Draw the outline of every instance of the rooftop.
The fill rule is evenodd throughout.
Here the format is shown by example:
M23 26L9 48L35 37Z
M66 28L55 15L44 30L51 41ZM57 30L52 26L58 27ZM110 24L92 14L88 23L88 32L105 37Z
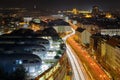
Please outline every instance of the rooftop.
M86 29L80 28L78 27L76 30L76 31L81 32L82 32Z

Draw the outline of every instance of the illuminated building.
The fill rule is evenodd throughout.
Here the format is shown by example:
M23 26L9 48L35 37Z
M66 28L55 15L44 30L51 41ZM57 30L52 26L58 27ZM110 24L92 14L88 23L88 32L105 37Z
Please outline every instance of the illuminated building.
M64 18L63 14L56 14L58 15L54 15L50 16L53 17L55 19L63 19Z
M47 23L43 21L39 18L33 18L31 22L30 20L30 27L29 28L36 32L36 31L43 30L44 30L45 26L46 28Z
M57 33L68 33L72 31L70 26L69 23L68 23L61 19L57 19L55 20L50 22L49 24L52 24L53 28L55 29Z
M93 15L87 14L86 13L85 18L91 18L92 16Z
M73 14L78 14L78 11L75 7L72 11Z
M102 29L100 30L102 35L110 35L108 36L120 35L120 29Z
M63 11L65 13L71 13L75 15L81 14L85 14L83 15L87 14L91 14L91 12L86 10L79 10L75 8L71 10Z
M79 40L82 45L85 45L90 43L90 39L91 33L86 30L87 29L77 28L76 33L77 37L78 35Z
M42 60L37 56L33 54L24 54L20 53L22 54L0 54L0 64L3 68L5 71L5 72L9 72L7 73L9 74L13 72L18 68L21 66L22 66L26 69L24 70L27 71L27 76L31 76L29 77L34 78L38 75L38 71L40 70L41 63L42 65Z
M65 17L65 21L68 22L69 21L69 17Z
M29 23L31 21L32 21L33 18L31 17L23 17L24 22Z
M93 16L97 16L98 15L100 11L99 12L99 7L97 6L93 6L92 12Z
M109 18L113 18L113 17L110 13L106 13L106 16L104 17Z
M92 54L93 55L97 58L96 59L101 65L111 76L111 78L117 80L117 79L119 80L120 78L120 68L119 70L120 66L120 61L119 63L120 58L119 55L120 57L119 51L120 53L120 43L119 36L113 36L111 37L107 35L95 34L96 35L92 35L91 40L91 45L90 43Z
M67 78L66 77L66 73L67 69L66 68L67 62L67 58L66 54L63 54L62 56L56 64L47 70L42 74L35 78L37 79L34 80L66 80Z
M56 35L56 31L52 28L48 29L50 28L44 29L43 33L42 31L41 31L43 34L38 35L37 32L32 31L34 30L23 28L16 30L11 33L8 36L8 34L0 36L0 52L2 52L7 55L6 58L1 55L0 56L0 64L1 62L3 66L4 64L7 64L9 66L13 65L11 66L13 67L9 67L9 70L15 70L16 68L16 67L14 68L14 61L13 63L11 58L11 60L9 60L14 53L15 55L14 57L12 57L17 64L19 65L23 65L27 72L27 80L35 79L36 80L44 80L48 79L53 80L51 79L61 80L66 79L66 73L67 57L65 52L62 46L62 50L60 47L61 42L63 45L62 39L61 39ZM38 60L40 59L40 63L42 64L37 64ZM34 61L34 55L37 56ZM4 60L5 59L8 59L5 63ZM53 36L56 40L54 42ZM29 58L29 55L31 55L33 56ZM7 73L6 65L5 66L6 71ZM59 51L60 51L60 53L56 52ZM43 36L44 38L44 39L42 38ZM3 59L1 57L5 58ZM15 57L16 55L17 57ZM38 57L39 59L37 59ZM59 41L56 41L57 40ZM23 55L25 56L22 56Z
M120 50L120 41L119 41L115 39L112 38L106 42L106 53L104 57L105 57L105 61L106 67L111 71L108 71L115 80L120 79L120 61L119 63L120 57L119 58L120 54L119 52Z

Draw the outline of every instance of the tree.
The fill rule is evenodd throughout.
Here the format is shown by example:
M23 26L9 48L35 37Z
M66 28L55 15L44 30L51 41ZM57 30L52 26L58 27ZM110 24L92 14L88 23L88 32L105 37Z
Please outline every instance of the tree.
M9 78L10 76L9 80L26 80L26 73L25 68L21 65L17 68L16 69L11 75L10 73L10 75Z
M2 66L0 66L0 80L5 80L6 76L5 72Z
M61 57L58 55L57 55L53 58L58 59Z
M60 49L59 51L58 49L57 54L62 54Z

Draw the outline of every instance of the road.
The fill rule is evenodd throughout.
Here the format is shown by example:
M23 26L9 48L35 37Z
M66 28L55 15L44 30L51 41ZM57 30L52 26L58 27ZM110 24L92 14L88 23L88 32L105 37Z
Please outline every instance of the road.
M66 44L66 50L69 60L70 63L73 71L73 80L88 80L88 77L86 73L80 60L76 54L70 47L66 42L66 39L72 35L75 34L75 30L73 29L71 30L74 31L70 34L64 37L63 39Z
M70 37L68 41L69 43L69 45L71 45L73 50L77 53L76 54L77 56L78 54L80 61L81 59L84 66L85 69L89 75L92 80L110 80L109 76L108 76L99 64L91 57L90 56L88 52L85 50L87 49L85 49L73 40L73 37Z
M74 75L74 80L87 80L88 76L87 78L87 74L85 74L85 71L81 63L81 62L78 57L70 47L69 45L66 45L67 49L66 51L69 59L69 61L71 64Z
M72 50L72 48L66 43L66 39L75 34L75 29L77 29L77 26L69 22L70 26L71 24L72 30L73 32L70 34L64 37L63 39L66 44L66 51L70 62L73 70L74 75L73 73L74 79L72 80L110 80L109 76L108 76L97 62L91 58L87 51L82 48L82 47L77 44L79 43L77 43L73 40L69 40L71 44L72 45L74 46L74 50ZM80 57L81 57L84 63L82 64L81 65ZM77 50L77 54L75 53ZM86 72L87 70L87 74ZM89 74L89 78L88 76Z

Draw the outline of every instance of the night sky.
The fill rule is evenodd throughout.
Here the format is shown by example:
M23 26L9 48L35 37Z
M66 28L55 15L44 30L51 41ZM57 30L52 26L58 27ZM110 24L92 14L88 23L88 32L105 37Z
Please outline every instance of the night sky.
M6 8L16 7L25 8L32 9L35 3L38 10L39 9L65 9L63 10L68 9L76 8L79 9L84 9L89 10L91 9L93 5L97 5L101 8L99 9L106 10L115 9L119 9L120 11L120 0L0 0L0 6L1 8L5 8L8 7Z

